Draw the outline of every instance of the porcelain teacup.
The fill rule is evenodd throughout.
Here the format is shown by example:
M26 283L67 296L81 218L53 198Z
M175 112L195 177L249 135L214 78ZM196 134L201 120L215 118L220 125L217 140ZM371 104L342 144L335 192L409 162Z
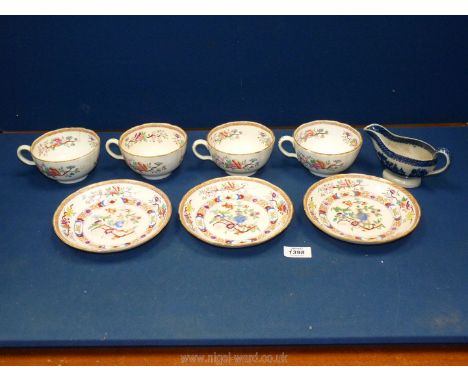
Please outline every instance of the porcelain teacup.
M47 132L36 139L31 146L27 145L22 145L17 148L17 156L23 163L33 166L37 166L41 173L47 177L55 180L60 183L67 184L77 183L85 179L89 173L95 168L98 159L100 147L100 140L98 135L94 131L79 127L69 127ZM33 160L28 159L23 156L23 151L29 151Z
M246 121L228 122L227 123L217 126L210 131L206 140L200 138L193 143L192 149L196 157L202 160L211 160L229 175L243 175L248 176L252 175L266 164L271 154L275 140L274 132L262 124ZM196 150L199 145L205 146L208 150L210 155L202 155Z
M119 140L112 138L107 141L105 146L108 154L115 159L124 160L131 169L145 178L151 180L158 180L168 177L182 162L185 154L188 140L187 135L184 130L177 126L165 123L146 123L132 128L124 132L121 136ZM110 147L113 143L119 147L121 154L117 154L112 151Z
M363 140L361 135L357 130L350 126L340 122L325 120L318 120L312 122L306 123L298 127L294 132L293 137L289 136L284 136L279 139L278 146L280 150L285 156L297 158L301 164L305 167L313 174L320 177L325 177L342 172L349 168L355 160L361 148ZM286 141L291 142L295 151L294 153L286 151L283 146Z

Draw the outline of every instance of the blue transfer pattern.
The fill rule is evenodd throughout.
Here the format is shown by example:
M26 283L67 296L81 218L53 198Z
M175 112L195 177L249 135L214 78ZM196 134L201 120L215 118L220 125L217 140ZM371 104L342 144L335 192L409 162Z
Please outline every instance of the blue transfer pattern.
M435 150L429 145L423 142L416 139L411 138L399 137L394 135L384 128L378 125L371 125L369 129L365 131L370 135L372 139L378 146L382 151L382 152L390 158L409 165L421 167L430 167L435 165L437 161L437 158L430 160L425 161L409 158L395 153L387 148L383 143L380 138L373 133L379 133L391 140L403 143L410 144L421 147L429 151L434 152Z
M409 175L409 177L422 177L428 175L428 171L424 169L413 169Z
M385 167L397 174L404 176L408 176L403 169L399 167L394 163L389 161L385 155L384 155L380 152L376 150L377 155Z
M400 167L395 163L391 161L384 155L380 152L376 150L377 155L385 167L397 174L407 177L420 177L425 176L429 173L426 169L420 168L413 168L409 174L406 172Z

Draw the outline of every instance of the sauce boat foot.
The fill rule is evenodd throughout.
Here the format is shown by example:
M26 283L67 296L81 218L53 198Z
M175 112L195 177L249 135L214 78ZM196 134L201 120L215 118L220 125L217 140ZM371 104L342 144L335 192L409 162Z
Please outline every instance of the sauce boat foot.
M405 188L416 188L420 186L421 182L421 178L415 177L411 177L411 178L398 175L387 169L383 169L383 178L384 178L397 184Z
M57 182L64 184L74 184L82 181L87 178L87 175L84 175L86 176L77 179L71 180L57 180Z
M227 171L225 171L228 175L233 176L251 176L255 174L257 172L255 171L244 173L238 173Z
M142 175L143 178L150 180L160 180L169 177L171 174L171 172L163 175Z

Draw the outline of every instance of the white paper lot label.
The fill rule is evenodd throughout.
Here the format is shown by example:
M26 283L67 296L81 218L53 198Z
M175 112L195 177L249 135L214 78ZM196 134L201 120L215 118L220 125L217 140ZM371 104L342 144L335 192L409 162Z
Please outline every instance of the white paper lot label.
M284 246L284 255L285 257L294 258L312 258L312 254L311 247L292 247Z

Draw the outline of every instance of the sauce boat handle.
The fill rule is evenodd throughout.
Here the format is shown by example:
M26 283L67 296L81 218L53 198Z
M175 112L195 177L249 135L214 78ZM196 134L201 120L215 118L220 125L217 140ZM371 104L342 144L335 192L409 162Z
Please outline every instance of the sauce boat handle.
M297 158L297 154L295 153L296 152L292 153L288 151L283 148L283 143L286 142L291 142L294 149L294 138L293 138L290 136L283 136L279 139L278 143L278 147L282 154L288 157L290 157Z
M209 152L209 150L208 145L206 140L203 139L199 139L195 141L194 142L192 146L192 150L195 156L200 159L203 160L213 160L211 155L203 155L198 152L197 149L198 146L201 145L206 147Z
M449 166L451 162L451 160L450 155L448 150L444 148L442 148L436 151L436 155L441 154L445 156L446 160L446 162L444 166L439 169L433 171L427 174L430 175L434 175L439 174L446 170Z

